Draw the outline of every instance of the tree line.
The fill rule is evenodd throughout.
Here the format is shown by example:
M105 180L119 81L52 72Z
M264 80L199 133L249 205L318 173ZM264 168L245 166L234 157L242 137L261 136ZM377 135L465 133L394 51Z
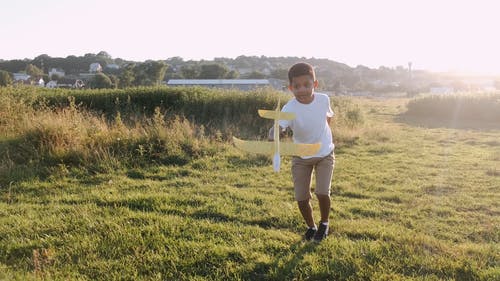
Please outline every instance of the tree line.
M46 82L50 80L56 80L61 77L48 77L49 70L53 68L60 68L64 70L67 76L76 77L82 73L88 73L91 63L99 63L103 70L84 82L91 88L124 88L134 86L145 86L158 85L171 79L267 79L272 78L286 81L288 68L298 61L305 61L314 65L320 84L320 89L339 93L358 91L381 92L409 91L420 92L425 91L432 87L440 87L444 79L436 74L421 70L413 70L410 75L408 68L401 66L392 68L382 66L376 69L360 65L352 67L342 63L327 59L293 57L239 56L235 58L215 58L211 60L185 60L180 57L171 57L164 60L149 60L141 62L127 60L120 58L114 58L104 50L96 54L88 53L82 56L69 55L65 58L53 57L43 54L31 59L0 60L0 86L13 84L12 73L23 72L35 78L43 78ZM467 90L468 85L456 79L447 83L458 90ZM500 86L499 81L495 84Z

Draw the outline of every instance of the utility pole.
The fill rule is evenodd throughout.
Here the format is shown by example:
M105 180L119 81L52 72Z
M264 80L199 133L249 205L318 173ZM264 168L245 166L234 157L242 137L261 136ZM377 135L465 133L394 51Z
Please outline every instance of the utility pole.
M412 77L412 62L408 62L409 72L409 79L411 85Z
M408 62L408 82L407 95L411 97L412 97L417 94L416 93L414 90L412 78L412 62Z

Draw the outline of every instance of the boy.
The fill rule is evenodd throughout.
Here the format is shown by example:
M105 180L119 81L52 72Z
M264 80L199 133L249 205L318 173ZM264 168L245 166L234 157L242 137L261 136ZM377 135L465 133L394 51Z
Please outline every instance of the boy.
M320 243L328 234L329 227L330 195L330 189L335 161L332 134L329 124L334 114L330 106L330 98L326 95L313 92L318 85L313 67L306 63L297 63L290 68L288 73L289 83L289 88L294 94L294 98L284 105L282 112L295 112L296 118L292 120L279 120L281 133L288 127L293 131L293 142L298 143L321 143L321 148L317 154L305 157L294 156L292 160L292 166L291 170L293 178L295 194L299 209L308 227L303 239L308 241L313 240ZM319 202L321 217L319 227L314 223L312 208L310 203L311 195L311 177L313 169L315 170L316 185L315 193ZM273 140L273 127L269 133L269 139Z

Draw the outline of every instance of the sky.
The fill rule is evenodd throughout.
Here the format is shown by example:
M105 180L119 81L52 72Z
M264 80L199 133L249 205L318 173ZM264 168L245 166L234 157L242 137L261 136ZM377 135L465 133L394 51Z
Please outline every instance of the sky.
M347 64L352 67L363 65L371 68L405 66L411 61L413 68L439 72L450 71L478 74L500 74L500 15L500 2L493 0L364 0L251 0L142 0L138 1L120 0L3 0L1 4L0 31L0 59L14 59L33 58L41 54L47 54L52 57L61 57L106 51L114 58L138 61L150 59L158 60L178 56L186 60L212 59L216 57L234 58L241 55L250 56L293 56L309 58L324 58Z

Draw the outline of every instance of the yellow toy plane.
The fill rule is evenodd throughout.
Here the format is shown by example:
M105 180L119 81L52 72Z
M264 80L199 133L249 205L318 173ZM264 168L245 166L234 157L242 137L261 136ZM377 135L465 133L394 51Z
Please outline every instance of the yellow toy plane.
M244 151L254 153L261 154L272 155L274 172L279 172L280 168L280 155L310 156L316 154L322 145L320 143L312 144L300 144L288 142L279 142L279 120L292 120L296 117L294 113L284 112L280 112L280 102L278 99L278 104L275 110L258 110L258 113L261 117L269 119L274 119L274 142L252 141L246 141L233 137L233 140L236 147Z

